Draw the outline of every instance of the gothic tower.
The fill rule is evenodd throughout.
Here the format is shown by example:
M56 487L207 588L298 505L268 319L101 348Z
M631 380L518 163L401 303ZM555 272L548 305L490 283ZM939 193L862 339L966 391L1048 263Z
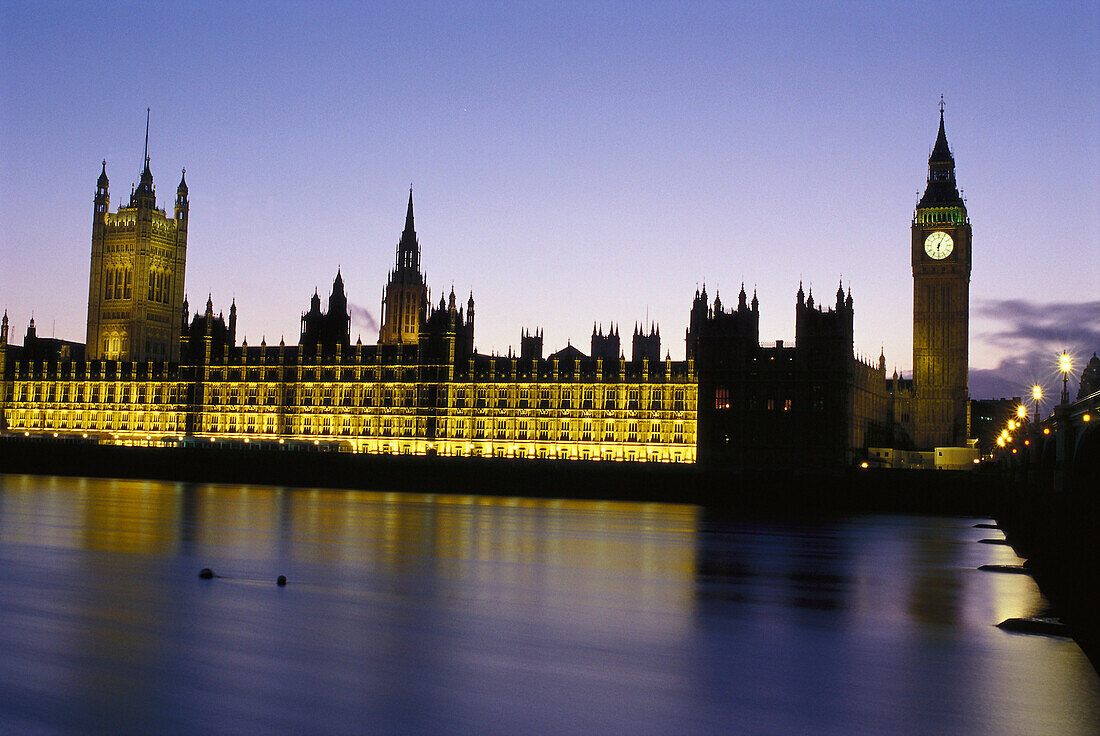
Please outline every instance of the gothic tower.
M131 194L129 205L110 213L109 182L105 169L106 160L97 182L94 202L86 346L86 357L91 360L158 361L177 361L179 357L180 329L185 318L183 305L188 211L188 189L183 175L178 187L173 218L157 207L153 179L149 166L147 117L144 165L139 184Z
M420 269L420 248L414 227L412 188L410 192L405 227L397 247L395 270L390 272L389 279L382 296L382 315L379 339L379 344L417 344L420 329L425 320L428 297L426 284ZM472 308L468 314L472 318Z
M914 440L918 449L931 449L938 446L964 446L969 435L968 392L968 348L969 284L971 269L971 225L955 180L955 163L946 138L941 98L938 136L929 159L929 170L926 189L916 208L912 223L912 263L914 282L913 335L915 404Z

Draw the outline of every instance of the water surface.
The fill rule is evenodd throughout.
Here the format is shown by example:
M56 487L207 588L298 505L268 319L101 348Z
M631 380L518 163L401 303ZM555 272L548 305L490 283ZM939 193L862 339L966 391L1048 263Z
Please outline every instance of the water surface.
M511 499L0 475L0 733L493 733L1006 734L1100 734L1100 680L1073 640L1006 633L993 626L1004 618L1042 613L1047 605L1029 577L977 571L978 565L1019 563L1009 547L976 543L1001 532L974 528L970 518L864 516L816 524L718 521L692 506ZM201 567L212 567L222 578L199 580Z

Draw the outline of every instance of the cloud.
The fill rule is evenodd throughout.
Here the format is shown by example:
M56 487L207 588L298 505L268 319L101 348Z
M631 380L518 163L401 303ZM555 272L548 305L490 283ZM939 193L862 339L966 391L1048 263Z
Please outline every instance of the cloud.
M1100 300L1072 303L1067 302L1042 304L1016 299L1004 300L987 300L981 303L977 310L978 314L1005 323L1005 329L980 335L992 345L1014 346L1022 342L1047 347L1051 345L1084 349L1089 346L1100 349Z
M1100 349L1100 301L1040 303L1019 299L982 301L974 312L988 321L999 323L998 328L976 333L975 338L1007 354L995 368L970 370L969 393L976 398L1000 398L1030 394L1027 388L1036 382L1043 386L1047 397L1055 398L1061 389L1061 376L1056 367L1057 355L1066 349L1074 359L1074 369L1070 375L1069 385L1071 396L1075 395L1077 382L1085 361L1095 351Z
M369 310L359 305L353 303L349 305L353 325L351 333L355 334L357 330L361 331L372 332L377 332L379 328L378 322Z

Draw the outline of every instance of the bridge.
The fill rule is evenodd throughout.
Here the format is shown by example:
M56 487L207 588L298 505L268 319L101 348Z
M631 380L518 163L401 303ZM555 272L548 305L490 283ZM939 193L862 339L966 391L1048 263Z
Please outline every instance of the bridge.
M1100 494L1100 390L1073 401L1057 405L1050 416L1037 423L1025 423L1006 445L998 450L997 462L1003 471L1014 480L1022 481L1037 493Z

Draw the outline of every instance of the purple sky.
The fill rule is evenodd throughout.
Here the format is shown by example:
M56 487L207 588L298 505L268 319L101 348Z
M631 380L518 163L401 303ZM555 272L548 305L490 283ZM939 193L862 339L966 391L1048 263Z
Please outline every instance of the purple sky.
M297 341L299 316L317 285L324 297L340 265L351 301L378 317L381 291L403 223L408 186L413 183L424 270L435 295L452 287L477 299L477 349L487 352L518 344L521 327L543 327L548 350L572 341L586 351L593 322L618 322L624 335L648 316L660 323L664 347L682 359L684 327L697 284L732 303L741 284L759 290L762 341L792 340L798 279L830 298L841 276L853 291L857 350L908 372L911 362L910 218L936 132L939 95L945 96L947 130L974 229L971 340L974 396L1020 393L1025 382L1040 377L1052 387L1055 353L1065 347L1083 358L1100 348L1100 235L1100 3L774 4L538 4L302 4L10 3L0 1L0 300L20 337L33 309L41 334L84 340L93 190L101 159L107 158L113 211L140 174L145 108L151 107L150 157L160 206L168 207L184 166L192 198L186 285L194 309L211 293L219 310L237 297L240 338ZM370 343L378 337L358 311L352 329Z

